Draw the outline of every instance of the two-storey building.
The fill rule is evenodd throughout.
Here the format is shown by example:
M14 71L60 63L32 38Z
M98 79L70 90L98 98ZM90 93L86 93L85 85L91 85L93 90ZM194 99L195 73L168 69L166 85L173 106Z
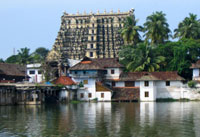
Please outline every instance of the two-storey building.
M114 101L132 101L136 100L145 101L154 101L161 98L169 98L180 99L182 91L182 81L185 80L176 73L178 72L123 72L123 67L118 60L113 58L101 59L93 59L85 57L82 61L70 69L71 77L79 84L78 95L78 100L91 100L96 98L99 100L103 101L107 100L108 101L112 99Z

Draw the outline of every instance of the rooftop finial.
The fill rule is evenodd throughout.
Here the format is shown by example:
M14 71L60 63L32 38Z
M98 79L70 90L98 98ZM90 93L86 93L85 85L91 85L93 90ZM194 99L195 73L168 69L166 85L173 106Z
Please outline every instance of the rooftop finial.
M106 14L106 9L104 9L104 13Z
M90 14L94 14L93 13L91 9Z
M97 14L99 14L99 10L97 10Z
M86 11L84 9L84 15L86 15Z
M113 9L112 8L110 13L113 13Z
M120 9L118 9L118 13L120 13Z
M77 15L79 15L79 10L77 10Z

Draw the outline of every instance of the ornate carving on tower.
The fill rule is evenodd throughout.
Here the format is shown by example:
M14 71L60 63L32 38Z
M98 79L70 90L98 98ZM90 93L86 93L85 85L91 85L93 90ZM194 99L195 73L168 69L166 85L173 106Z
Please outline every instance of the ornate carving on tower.
M109 12L104 11L104 13L97 12L97 14L93 13L86 14L86 12L83 14L78 13L73 15L65 12L61 18L61 26L51 52L49 54L47 59L58 60L57 58L81 59L85 56L96 58L103 58L118 57L118 52L120 48L123 44L123 40L121 36L119 31L123 26L123 22L127 16L133 15L134 9L129 10L131 11L125 12L121 12L119 11L116 13L112 11L108 13Z

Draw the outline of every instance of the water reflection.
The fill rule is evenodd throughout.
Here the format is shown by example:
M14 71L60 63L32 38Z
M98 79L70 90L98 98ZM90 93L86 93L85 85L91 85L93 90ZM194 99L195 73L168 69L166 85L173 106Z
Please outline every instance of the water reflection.
M96 136L101 137L114 137L121 136L125 137L136 136L159 136L164 137L173 136L177 137L196 136L200 136L200 113L199 102L188 102L158 103L152 102L130 103L115 103L106 102L102 103L88 103L72 104L58 105L26 106L0 106L0 136L70 136L83 136L92 137Z

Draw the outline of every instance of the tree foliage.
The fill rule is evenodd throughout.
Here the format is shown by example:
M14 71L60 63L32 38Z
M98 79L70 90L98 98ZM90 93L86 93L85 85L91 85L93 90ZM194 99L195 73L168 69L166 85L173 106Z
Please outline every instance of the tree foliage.
M0 63L4 63L4 61L1 57L0 59Z
M164 17L166 16L162 11L160 12L156 12L146 18L146 22L144 24L144 29L145 35L144 33L145 39L146 41L150 41L151 45L164 43L164 42L168 40L170 36L170 32L171 32L169 28L169 26L167 22L167 19Z
M124 27L121 31L121 34L124 40L127 44L138 44L136 43L141 42L141 37L139 33L139 31L142 31L142 27L141 26L137 26L137 24L138 20L135 20L134 16L128 16L125 21L124 23Z
M152 72L157 71L159 70L161 66L165 64L165 57L164 57L160 55L155 54L155 48L151 46L146 45L143 43L141 43L135 46L136 47L130 46L126 47L121 51L119 55L122 63L125 65L127 70L130 71L134 72L139 71L145 71ZM127 54L128 53L130 54Z
M200 39L200 21L198 18L197 20L197 15L190 13L188 18L187 16L183 21L179 23L178 28L174 30L175 34L174 35L175 38L183 39L187 38L188 39L192 38L193 39Z

